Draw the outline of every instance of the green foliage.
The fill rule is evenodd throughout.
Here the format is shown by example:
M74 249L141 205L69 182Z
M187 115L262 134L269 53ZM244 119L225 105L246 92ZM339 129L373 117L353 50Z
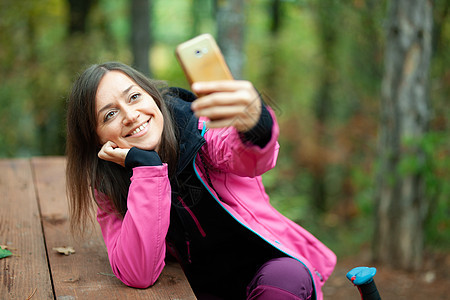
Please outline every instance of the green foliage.
M6 249L4 249L0 248L0 259L8 257L12 255L12 252Z
M438 248L449 249L450 247L450 215L450 198L448 197L450 190L450 142L448 138L448 134L444 132L431 132L422 140L422 146L427 156L427 158L423 172L426 184L426 193L430 205L426 222L426 236L428 243Z

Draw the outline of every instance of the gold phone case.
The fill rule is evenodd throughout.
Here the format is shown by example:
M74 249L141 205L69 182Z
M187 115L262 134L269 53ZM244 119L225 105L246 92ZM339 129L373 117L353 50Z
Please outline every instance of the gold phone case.
M217 44L214 39L210 34L202 34L177 46L176 51L176 55L190 84L200 81L233 80L233 78L231 73Z

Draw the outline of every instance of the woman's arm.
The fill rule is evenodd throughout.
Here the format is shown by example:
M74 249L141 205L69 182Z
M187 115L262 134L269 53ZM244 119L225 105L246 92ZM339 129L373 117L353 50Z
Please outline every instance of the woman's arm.
M279 147L277 141L279 130L273 111L263 105L259 95L251 83L247 81L217 81L195 83L192 87L193 91L202 96L192 103L192 109L201 120L207 120L206 126L211 129L205 133L206 145L201 149L206 153L210 163L222 171L229 172L242 176L254 177L260 175L275 166Z
M100 225L107 249L110 262L114 274L125 284L133 287L144 288L153 285L159 276L164 266L165 250L165 240L169 225L170 215L170 204L171 190L167 172L167 164L154 166L140 166L134 167L127 199L127 211L123 219L115 213L111 213L109 201L105 195L99 193L96 197L99 204L97 219Z
M235 128L231 127L207 130L204 136L207 142L205 146L201 149L206 155L208 162L220 170L226 172L231 172L239 176L254 177L261 175L274 167L278 156L279 146L277 140L279 133L279 128L272 110L267 108L268 113L272 118L273 122L270 131L269 139L262 148L252 140L248 141L242 137L242 133L238 132ZM199 126L203 126L201 117Z

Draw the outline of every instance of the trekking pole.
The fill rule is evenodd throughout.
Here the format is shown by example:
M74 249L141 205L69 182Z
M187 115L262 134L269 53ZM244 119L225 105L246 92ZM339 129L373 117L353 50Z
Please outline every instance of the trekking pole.
M373 278L376 273L376 268L370 267L356 267L347 273L346 277L357 287L360 293L362 300L381 300L380 296L374 281Z

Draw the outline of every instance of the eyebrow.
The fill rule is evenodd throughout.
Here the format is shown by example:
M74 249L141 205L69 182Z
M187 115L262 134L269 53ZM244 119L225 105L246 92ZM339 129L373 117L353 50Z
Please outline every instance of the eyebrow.
M110 104L107 104L99 110L97 114L97 118L99 118L99 115L104 111L108 109L114 105L112 103L108 103ZM122 91L121 95L124 96L136 85L133 84L129 86L129 87Z

